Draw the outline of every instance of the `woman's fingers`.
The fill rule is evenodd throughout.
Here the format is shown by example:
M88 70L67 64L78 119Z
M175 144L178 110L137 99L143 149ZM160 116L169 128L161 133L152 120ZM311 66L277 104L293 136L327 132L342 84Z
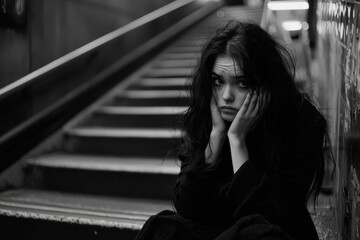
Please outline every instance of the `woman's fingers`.
M255 94L251 91L249 91L246 96L244 101L240 109L234 119L229 129L228 134L233 135L240 139L241 139L245 136L252 121L250 117L245 114L248 112L249 108L253 108L253 94Z
M249 118L255 117L259 107L259 95L258 93L254 91L252 95L250 103L248 108L246 112L246 116L251 117Z
M256 92L258 93L254 93L254 95L252 98L251 103L246 113L246 116L253 117L257 117L261 115L263 113L267 106L270 100L270 94L267 92Z
M236 135L240 138L246 135L248 131L252 128L255 123L257 119L263 112L266 108L270 99L269 93L265 92L261 93L262 92L249 91L240 109L232 123L229 130L228 134Z
M247 94L243 103L239 110L238 114L236 115L239 115L244 116L248 109L251 101L252 96L252 92L249 91Z

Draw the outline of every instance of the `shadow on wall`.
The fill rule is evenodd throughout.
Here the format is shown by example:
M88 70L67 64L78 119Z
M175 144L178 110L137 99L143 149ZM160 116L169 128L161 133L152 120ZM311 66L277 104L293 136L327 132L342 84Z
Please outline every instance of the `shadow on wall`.
M0 24L3 26L8 27L19 28L24 27L26 23L27 5L27 0L0 0Z

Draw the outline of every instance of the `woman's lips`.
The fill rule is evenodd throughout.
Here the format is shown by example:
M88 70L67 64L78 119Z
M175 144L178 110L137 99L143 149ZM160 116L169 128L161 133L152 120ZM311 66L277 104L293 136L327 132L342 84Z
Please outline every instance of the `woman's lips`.
M220 110L225 113L228 113L233 114L239 111L238 110L238 109L228 106L223 106L219 108L221 109Z

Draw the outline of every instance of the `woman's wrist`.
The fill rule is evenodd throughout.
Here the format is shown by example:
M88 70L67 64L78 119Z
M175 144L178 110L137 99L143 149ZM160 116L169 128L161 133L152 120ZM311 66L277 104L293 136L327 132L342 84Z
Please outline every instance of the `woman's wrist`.
M226 130L224 130L213 128L210 134L210 137L214 137L225 138L226 134Z
M237 135L238 134L228 134L230 133L227 134L230 144L240 146L240 147L242 146L246 146L245 137Z
M239 151L243 152L247 152L247 145L245 141L245 139L233 138L235 139L229 138L229 142L230 146L234 148L239 149Z
M232 160L234 173L236 173L239 168L249 159L249 156L247 146L244 138L241 138L232 136L228 136L229 138L229 144L230 144Z
M218 129L213 129L210 134L210 137L208 145L205 151L205 159L206 163L210 164L214 164L217 160L224 142L225 141L226 133L222 131L216 130Z

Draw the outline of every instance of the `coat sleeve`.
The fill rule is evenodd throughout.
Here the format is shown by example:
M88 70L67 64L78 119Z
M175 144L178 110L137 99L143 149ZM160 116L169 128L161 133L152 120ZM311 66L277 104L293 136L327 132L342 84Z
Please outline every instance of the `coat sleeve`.
M173 198L173 202L176 209L179 214L186 218L207 223L212 223L224 221L228 218L224 209L224 200L219 193L225 187L219 183L219 172L217 167L212 165L206 164L204 154L200 154L194 158L190 160L180 156L179 157L182 163L181 167L181 171L178 176L174 189Z
M305 206L305 201L315 174L315 167L308 162L316 161L310 153L302 158L293 157L288 159L289 161L300 162L307 165L300 164L296 167L283 169L272 173L261 173L249 159L235 174L227 191L227 198L229 202L231 202L235 211L235 220L244 214L240 211L246 212L249 209L257 208L258 209L263 208L263 210L268 211L266 208L271 207L275 211L282 211L281 209L290 203L293 203L293 206Z
M278 225L291 235L298 236L309 234L310 237L300 239L316 239L317 235L309 214L308 214L305 201L314 177L315 172L315 168L318 158L316 147L314 146L303 150L301 154L297 152L293 155L289 154L287 159L282 159L288 162L275 171L263 173L259 172L251 159L244 164L235 174L227 191L227 195L228 201L234 210L233 217L235 221L245 216L252 214L258 214L264 217L272 223ZM299 229L299 225L303 225L303 231Z

